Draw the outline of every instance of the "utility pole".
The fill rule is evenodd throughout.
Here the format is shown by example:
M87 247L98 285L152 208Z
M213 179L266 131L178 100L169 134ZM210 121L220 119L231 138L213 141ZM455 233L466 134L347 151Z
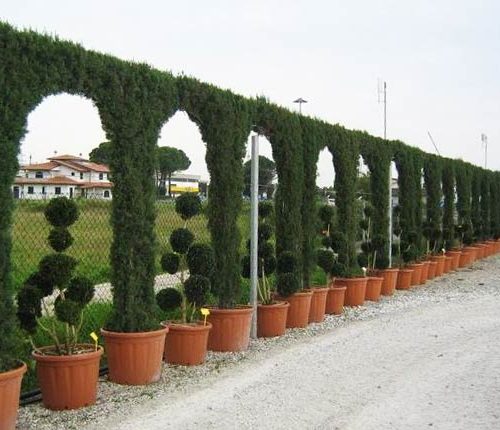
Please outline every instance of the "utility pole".
M298 103L299 105L299 114L301 114L301 106L303 103L307 103L307 101L300 97L298 99L294 100L293 104L294 103Z
M250 300L253 310L252 315L251 330L250 334L252 338L257 338L257 323L258 285L258 213L259 169L259 146L258 135L256 134L251 136L251 151L252 155L251 162L251 230L250 269L251 281Z
M392 209L392 163L389 167L388 183L389 195L388 216L389 220L388 231L388 253L389 267L392 267L392 232L393 228ZM388 139L387 138L387 85L386 81L383 81L383 86L379 80L378 91L378 100L379 104L381 101L380 97L383 96L382 100L383 104L383 110L384 114L383 123L383 132L384 140Z
M484 146L484 164L485 170L487 167L487 147L488 149L487 135L485 135L484 132L481 136L482 146Z

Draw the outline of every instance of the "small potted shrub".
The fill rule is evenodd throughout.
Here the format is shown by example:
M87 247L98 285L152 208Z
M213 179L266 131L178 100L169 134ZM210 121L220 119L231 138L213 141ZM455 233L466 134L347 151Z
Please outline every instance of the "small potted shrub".
M459 244L459 248L461 252L459 260L459 267L467 267L471 265L474 259L474 249L470 246L473 242L473 239L470 225L466 223L462 223L455 226L455 230L456 238Z
M377 261L377 259L382 259L382 251L386 243L385 238L378 236L373 237L371 217L373 209L370 205L365 205L363 212L363 219L360 221L360 225L362 233L362 241L361 246L362 252L358 256L358 262L359 266L366 268L368 275L366 287L365 300L374 301L379 301L381 293L384 278L376 275L375 269Z
M176 288L169 287L159 291L156 296L157 302L160 308L165 311L180 310L180 321L169 321L164 323L169 329L165 341L164 360L170 364L189 365L195 365L203 363L206 355L209 332L212 325L205 320L201 322L198 320L200 307L206 304L211 287L210 278L213 272L214 262L214 257L212 249L209 245L201 243L194 243L195 236L187 228L187 222L201 211L201 203L198 196L191 194L183 194L176 199L176 211L185 222L184 227L174 230L170 237L170 244L173 250L164 254L161 259L161 263L163 270L178 277L181 284Z
M333 267L337 260L337 256L332 247L332 231L334 211L333 207L329 205L324 205L318 210L321 233L321 243L322 247L317 250L316 255L316 261L318 266L324 271L326 278L326 287L328 288L325 301L325 314L331 314L338 315L342 313L343 309L346 287L342 285L335 285L335 279L332 273Z
M14 304L12 298L12 283L8 276L0 280L0 390L0 428L3 430L14 430L16 425L16 421L18 410L21 385L23 376L27 369L27 365L16 358L19 344L17 321L15 314Z
M399 290L406 290L410 289L413 284L413 274L416 269L409 267L418 257L418 253L416 247L413 243L404 241L400 237L397 243L397 247L396 258L400 266L396 288ZM411 233L407 236L411 239L413 237Z
M46 256L39 262L38 271L29 276L17 296L18 306L18 316L22 328L32 335L39 329L46 333L54 342L52 346L38 347L31 341L33 348L33 356L37 364L37 374L42 394L43 404L50 409L74 409L95 403L100 359L103 352L101 347L93 344L81 343L79 329L81 328L84 308L91 300L94 294L93 284L85 277L72 275L78 262L63 252L72 244L73 239L68 229L78 218L78 208L72 200L62 197L50 201L45 210L45 217L52 226L48 239L50 245L55 252ZM53 298L54 315L59 324L49 318L51 302Z
M290 305L288 310L286 326L288 328L306 327L308 325L311 302L313 293L312 290L306 290L302 289L302 283L300 277L297 275L298 271L298 259L291 251L283 251L278 255L277 262L277 291L280 297L287 301Z
M271 241L273 230L271 222L273 207L270 202L261 202L259 205L258 248L258 293L259 303L257 307L257 337L271 337L280 336L285 333L289 303L285 301L275 300L275 296L269 276L275 272L276 266L276 259L274 255L274 247ZM250 279L250 255L245 255L242 260L242 277Z

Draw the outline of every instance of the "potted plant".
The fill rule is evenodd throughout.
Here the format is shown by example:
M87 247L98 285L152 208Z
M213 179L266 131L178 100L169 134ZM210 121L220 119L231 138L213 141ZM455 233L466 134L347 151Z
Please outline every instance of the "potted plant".
M13 300L12 287L12 283L9 277L4 276L0 281L0 387L0 428L3 430L14 430L16 425L16 420L17 416L22 378L27 369L26 364L17 359L18 345L18 329Z
M376 275L375 266L376 268L377 259L381 259L383 257L381 251L384 249L386 242L384 238L380 236L372 237L372 225L371 221L372 209L371 205L365 205L363 212L363 218L360 222L360 226L362 233L362 239L361 248L362 252L358 256L358 264L367 271L368 275L366 287L366 291L365 300L374 301L379 301L381 293L384 278Z
M258 293L259 303L257 307L257 337L271 337L280 336L285 333L289 303L285 301L275 300L276 295L269 277L275 272L276 266L276 259L274 255L274 247L271 241L273 230L271 220L273 213L273 205L269 202L260 202L259 206L258 245ZM250 255L245 255L242 260L242 276L250 280L250 268L251 260Z
M72 244L73 239L68 229L78 218L78 208L72 200L63 197L50 200L45 210L45 217L52 226L48 239L49 244L55 252L44 257L39 263L38 270L27 279L17 296L18 308L18 316L22 328L29 333L33 349L33 356L36 362L38 380L40 385L44 405L51 409L74 409L95 403L100 359L103 352L102 348L96 344L80 343L80 329L82 325L84 306L89 303L94 294L94 288L90 280L84 277L72 275L78 262L63 252ZM41 347L34 345L31 336L39 328L53 340L53 345ZM50 318L52 301L54 314L59 324Z
M466 267L472 264L474 256L474 250L469 246L473 243L473 239L470 226L468 223L462 223L455 226L455 236L458 242L460 251L461 253L459 259L459 267Z
M406 268L405 265L408 261L412 261L416 256L412 246L402 241L401 237L402 235L402 230L399 225L394 231L396 237L396 241L393 245L393 257L399 268L396 285L396 289L401 290L406 290L410 288L412 279L413 269Z
M209 245L200 243L194 243L195 237L187 227L188 221L201 212L201 202L197 195L185 193L176 199L175 209L184 221L183 228L174 230L169 238L172 251L164 254L161 259L162 268L170 274L178 277L180 284L175 288L171 287L160 290L156 296L159 307L164 311L180 310L180 320L168 321L163 323L169 330L165 339L164 360L170 364L187 365L195 365L203 363L206 355L209 332L212 325L205 320L201 322L198 320L199 310L206 303L210 290L210 278L213 272L214 262L213 251Z

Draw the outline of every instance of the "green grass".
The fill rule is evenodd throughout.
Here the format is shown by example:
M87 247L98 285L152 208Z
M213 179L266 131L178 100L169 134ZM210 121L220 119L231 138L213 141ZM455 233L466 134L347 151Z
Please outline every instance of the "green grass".
M79 260L79 264L76 270L79 274L87 276L95 283L109 282L110 274L109 252L112 241L112 229L110 224L111 202L94 200L78 200L80 215L78 221L69 229L74 238L74 244L66 252ZM14 212L12 261L14 285L17 289L30 274L35 271L41 258L51 252L47 239L50 228L43 214L46 203L40 201L18 200ZM158 247L157 252L157 273L161 272L159 262L160 254L170 248L169 241L169 236L174 229L181 227L185 224L176 213L173 202L162 201L157 203L157 215L155 227ZM198 242L210 242L210 236L207 226L207 218L202 214L190 220L188 226L194 233ZM241 250L244 253L246 240L249 236L249 205L245 203L238 221L242 237Z

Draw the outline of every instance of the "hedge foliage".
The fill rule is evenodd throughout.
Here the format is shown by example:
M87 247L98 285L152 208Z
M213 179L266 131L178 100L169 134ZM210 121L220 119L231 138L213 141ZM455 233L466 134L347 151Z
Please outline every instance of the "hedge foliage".
M276 256L289 251L299 260L290 271L284 272L294 288L307 287L315 261L314 242L316 217L315 210L315 176L319 152L325 148L331 152L334 170L337 214L333 233L343 233L338 260L346 266L347 275L357 273L356 242L359 226L355 206L359 155L363 156L370 169L373 235L388 237L388 182L391 160L395 160L398 170L401 213L402 240L414 243L419 253L423 252L422 168L426 166L432 205L427 207L426 216L442 230L448 245L451 241L453 187L456 182L458 223L470 224L474 220L474 235L483 238L500 233L499 175L461 161L427 156L421 151L397 141L387 141L293 113L262 98L246 98L186 76L179 76L83 49L78 45L28 31L18 31L0 22L0 223L0 335L3 339L0 351L0 368L16 340L11 335L15 330L10 261L12 209L11 186L18 169L17 156L20 142L25 134L27 117L45 97L63 92L89 98L97 108L106 137L111 143L111 168L114 184L112 222L114 238L111 253L114 312L106 328L118 331L131 332L155 329L154 264L155 260L154 209L155 188L153 179L155 151L161 126L178 110L183 110L198 127L206 146L206 160L211 182L207 213L212 245L215 253L213 288L221 308L235 307L240 294L240 234L237 223L243 187L243 159L247 138L252 130L266 136L271 144L278 177L275 205ZM388 243L381 241L376 266L387 267ZM445 201L445 211L435 205L441 187Z

